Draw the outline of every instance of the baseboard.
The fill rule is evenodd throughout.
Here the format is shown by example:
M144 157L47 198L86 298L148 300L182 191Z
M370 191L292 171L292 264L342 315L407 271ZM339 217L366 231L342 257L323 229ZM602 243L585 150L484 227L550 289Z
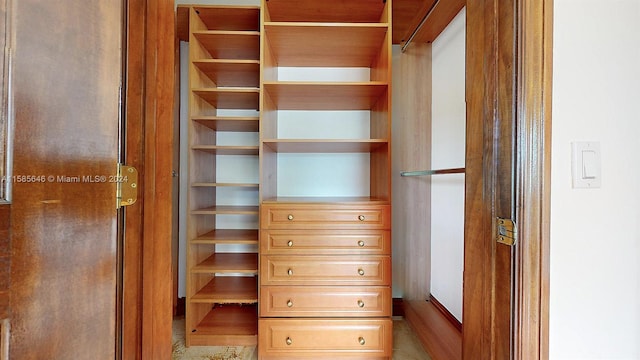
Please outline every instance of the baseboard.
M429 296L429 302L431 302L435 307L459 332L462 332L462 323L443 305L431 294Z
M462 360L462 333L436 308L432 302L424 300L418 301L407 301L403 301L406 321L415 333L422 344L425 350L433 360Z
M186 307L186 298L182 297L176 298L176 302L174 308L174 317L177 316L183 316L185 315Z
M392 305L392 315L395 316L399 316L404 317L405 313L404 314L404 309L403 298L393 298Z

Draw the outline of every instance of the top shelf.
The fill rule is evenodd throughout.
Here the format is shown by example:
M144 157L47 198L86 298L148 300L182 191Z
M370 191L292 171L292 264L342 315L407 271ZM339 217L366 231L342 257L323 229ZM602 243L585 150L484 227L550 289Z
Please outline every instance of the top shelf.
M266 21L281 22L332 22L355 23L368 23L377 22L388 23L385 0L321 0L265 0L266 7L265 12Z
M198 30L221 30L244 31L259 31L260 23L260 11L259 7L244 6L197 6L193 7L201 22L198 26Z

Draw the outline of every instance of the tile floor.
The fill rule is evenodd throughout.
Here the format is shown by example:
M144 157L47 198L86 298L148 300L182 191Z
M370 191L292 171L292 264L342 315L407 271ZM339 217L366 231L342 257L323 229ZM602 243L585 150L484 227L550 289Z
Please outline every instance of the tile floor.
M195 346L187 348L184 345L184 318L178 318L174 320L173 329L173 353L172 360L257 360L257 353L255 347L207 347ZM415 334L409 327L404 319L397 317L394 320L394 341L393 360L430 360L429 356L423 349Z

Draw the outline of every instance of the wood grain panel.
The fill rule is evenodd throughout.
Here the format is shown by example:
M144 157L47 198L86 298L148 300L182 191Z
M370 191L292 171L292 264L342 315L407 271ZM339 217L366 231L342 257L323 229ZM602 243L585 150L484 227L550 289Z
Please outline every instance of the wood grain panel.
M274 21L294 22L298 21L315 22L327 22L331 23L348 22L356 23L363 22L377 22L381 19L385 6L385 2L377 0L360 0L338 1L333 0L329 1L319 2L315 0L267 0L266 7L270 16L270 21Z
M15 118L14 175L45 175L49 181L42 183L14 183L11 217L11 298L12 312L11 357L17 359L62 359L69 358L114 359L116 350L116 289L117 239L114 183L65 183L57 180L59 176L107 176L116 174L118 146L119 90L121 69L122 1L82 1L48 2L21 0L13 3L14 46L15 50L13 80Z
M410 170L426 170L431 168L431 78L431 45L415 43L399 56L396 64L397 70L394 76L394 105L393 139L395 146L393 153L393 202L401 205L393 207L394 237L396 241L394 252L395 265L394 269L396 281L400 281L405 292L404 300L426 300L430 291L430 256L431 182L429 177L401 177L399 172Z
M10 213L11 207L9 204L0 205L0 320L9 318L10 314L10 304L9 300L10 296L10 246L11 242L10 235Z

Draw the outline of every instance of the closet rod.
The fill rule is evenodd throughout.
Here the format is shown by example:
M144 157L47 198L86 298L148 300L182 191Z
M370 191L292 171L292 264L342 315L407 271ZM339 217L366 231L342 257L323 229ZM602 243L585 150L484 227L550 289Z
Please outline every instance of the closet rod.
M441 0L436 0L432 5L425 16L423 18L419 24L413 32L409 38L402 47L401 50L404 53L409 45L413 40L422 27L426 22L428 18L432 13L435 9L440 1Z
M403 171L400 175L404 177L419 176L426 176L435 175L448 174L465 173L465 168L453 168L449 169L430 170L418 171Z

